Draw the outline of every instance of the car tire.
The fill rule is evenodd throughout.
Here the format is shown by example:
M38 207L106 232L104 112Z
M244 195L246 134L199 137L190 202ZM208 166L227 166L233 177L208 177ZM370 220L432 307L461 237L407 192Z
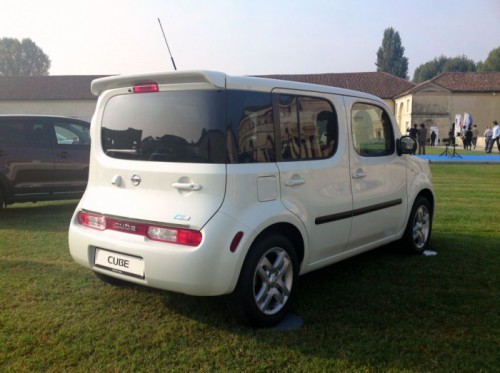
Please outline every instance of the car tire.
M113 277L103 274L99 272L94 272L97 278L98 278L105 283L109 285L122 287L125 286L130 286L130 283L126 281Z
M423 253L428 248L432 230L432 219L433 213L431 205L427 198L420 196L416 200L413 206L402 241L405 247L410 253L419 254Z
M241 321L253 327L270 327L281 321L287 313L293 301L298 283L298 273L299 269L297 257L294 247L286 237L279 235L269 235L260 239L253 244L244 262L236 289L233 294L232 303Z

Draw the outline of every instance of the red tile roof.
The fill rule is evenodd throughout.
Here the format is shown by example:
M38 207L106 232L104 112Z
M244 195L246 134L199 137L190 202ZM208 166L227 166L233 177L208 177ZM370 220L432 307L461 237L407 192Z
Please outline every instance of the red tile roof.
M431 82L453 92L483 92L500 91L500 72L485 72L481 73L477 72L453 72L449 73L445 73L422 84Z
M444 73L434 78L416 85L415 87L396 96L395 98L414 93L423 90L425 93L426 86L438 86L453 93L470 93L493 92L500 92L500 72L450 72L448 73Z
M331 86L355 90L375 95L385 99L390 99L401 93L414 88L416 84L383 72L363 72L361 73L341 73L309 74L279 75L265 75L260 77L267 78L280 79Z

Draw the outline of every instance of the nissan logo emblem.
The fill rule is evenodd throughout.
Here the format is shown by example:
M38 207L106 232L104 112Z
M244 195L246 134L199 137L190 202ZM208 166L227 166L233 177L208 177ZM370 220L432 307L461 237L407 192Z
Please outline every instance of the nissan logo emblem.
M135 174L131 177L131 181L134 186L138 186L141 182L141 179L139 175Z

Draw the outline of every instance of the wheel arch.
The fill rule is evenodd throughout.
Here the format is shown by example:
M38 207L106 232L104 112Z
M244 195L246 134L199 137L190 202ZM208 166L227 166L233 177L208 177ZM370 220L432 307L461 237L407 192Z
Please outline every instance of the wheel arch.
M417 197L423 197L427 199L431 205L432 209L432 215L434 215L435 205L435 197L433 193L430 189L424 189L420 191L416 196L413 203L419 198Z
M280 223L276 223L267 227L256 236L252 244L269 235L278 234L283 236L290 240L290 242L295 248L299 266L300 267L303 261L305 254L305 248L304 239L300 231L297 227L290 223L284 222Z

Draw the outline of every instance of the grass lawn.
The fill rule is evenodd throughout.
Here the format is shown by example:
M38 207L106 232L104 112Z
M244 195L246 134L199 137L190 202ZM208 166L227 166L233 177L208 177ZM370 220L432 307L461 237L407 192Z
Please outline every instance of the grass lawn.
M304 325L298 330L284 331L247 329L234 321L222 298L199 298L139 287L115 288L100 282L91 272L71 261L67 245L68 221L76 205L75 201L13 205L0 212L0 371L237 371L401 371L414 372L433 371L494 372L500 368L500 227L500 165L432 164L432 168L438 200L431 246L437 256L408 256L401 253L396 245L387 246L302 277L293 311L304 319Z

